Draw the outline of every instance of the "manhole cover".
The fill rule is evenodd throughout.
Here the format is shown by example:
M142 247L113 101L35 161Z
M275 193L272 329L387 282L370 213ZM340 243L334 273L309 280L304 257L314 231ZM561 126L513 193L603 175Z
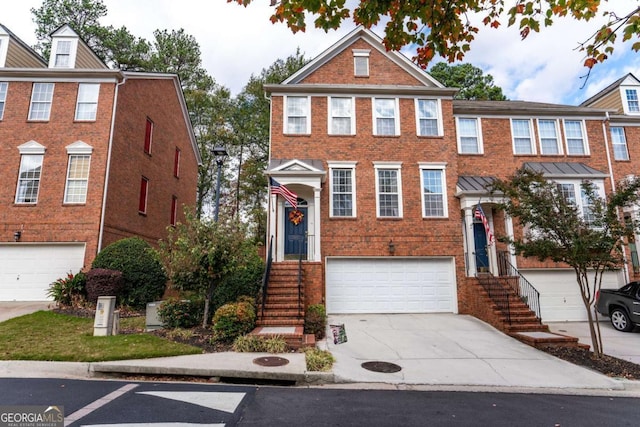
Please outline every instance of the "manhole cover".
M261 357L253 360L253 364L254 363L261 366L270 366L268 367L282 366L287 364L290 362L286 359L281 357Z
M393 373L401 371L401 367L393 363L380 361L371 361L369 362L365 362L360 365L364 368L371 371L385 373Z

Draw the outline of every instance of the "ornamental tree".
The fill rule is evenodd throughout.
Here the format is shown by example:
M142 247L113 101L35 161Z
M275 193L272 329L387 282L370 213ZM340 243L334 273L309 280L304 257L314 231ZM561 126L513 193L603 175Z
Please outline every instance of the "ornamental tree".
M623 209L638 203L640 195L640 179L636 178L619 182L616 191L603 198L598 194L596 186L591 181L583 181L581 188L583 200L582 209L577 206L574 198L568 196L557 183L545 179L542 174L521 167L509 180L496 180L491 187L492 193L502 196L504 201L500 206L510 217L516 219L524 229L519 237L503 236L498 239L511 245L517 255L563 263L573 268L588 318L594 356L601 357L603 353L600 331L597 321L597 313L592 310L605 272L622 268L624 264L624 240L632 237L638 225L635 221L624 221L621 217Z
M271 18L272 23L283 22L294 32L306 30L306 14L315 16L314 25L326 31L339 28L342 22L350 18L357 24L368 28L385 21L384 44L388 50L398 50L409 45L417 45L417 54L413 59L424 69L435 55L440 55L450 62L462 60L479 30L477 25L481 22L488 27L497 28L505 24L509 26L517 25L523 40L532 32L539 32L542 26L547 27L553 25L557 18L566 17L587 21L599 15L607 17L609 22L594 31L591 37L579 46L586 55L585 66L590 68L606 59L613 51L614 42L621 32L623 41L634 40L632 47L634 51L640 50L640 9L637 5L622 17L615 13L613 4L596 0L569 1L565 0L518 0L514 1L498 0L410 0L402 1L386 0L374 1L360 0L354 8L347 6L345 0L270 0L274 9ZM246 6L253 0L226 0ZM478 15L477 24L471 21Z

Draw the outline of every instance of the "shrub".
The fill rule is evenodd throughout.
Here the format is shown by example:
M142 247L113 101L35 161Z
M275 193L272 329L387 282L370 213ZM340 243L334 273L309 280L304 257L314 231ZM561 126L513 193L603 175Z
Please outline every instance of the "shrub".
M188 300L182 299L172 298L162 302L158 309L158 316L162 321L164 326L168 328L190 328L195 326L201 321L204 305L204 301L198 301Z
M242 265L238 266L236 270L231 274L224 277L217 285L212 298L212 312L225 304L238 301L240 297L244 295L256 299L262 284L262 276L264 272L264 263L255 252L247 251Z
M329 371L332 367L335 360L330 352L313 347L305 350L306 367L308 371Z
M281 353L288 351L288 346L285 339L279 336L263 337L256 335L245 335L239 336L234 340L233 346L233 350L237 352L258 352Z
M120 297L124 285L124 281L122 272L116 270L100 269L91 269L86 275L86 281L87 301L93 304L97 304L98 297L103 296L113 296Z
M47 295L60 305L73 306L80 305L82 301L86 298L86 276L84 272L79 272L75 275L69 272L66 277L57 279L55 282L51 283Z
M137 237L133 237L117 241L103 249L97 256L92 264L92 268L101 268L122 271L124 282L120 303L135 308L144 308L147 302L155 301L161 298L164 293L167 277L156 253L147 242Z
M326 323L327 319L325 306L321 304L316 304L308 306L305 315L304 328L304 332L308 334L314 334L317 340L324 338L326 331Z
M255 327L256 315L254 305L248 302L237 302L223 305L214 314L213 320L214 340L228 342L233 340L239 336L248 333Z

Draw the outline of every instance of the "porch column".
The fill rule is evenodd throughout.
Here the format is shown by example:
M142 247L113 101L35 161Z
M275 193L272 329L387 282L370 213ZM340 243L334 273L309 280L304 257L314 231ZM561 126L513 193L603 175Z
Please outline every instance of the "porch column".
M271 236L273 236L273 246L271 249L274 257L274 261L279 261L279 241L277 231L277 195L273 195L269 194L268 221L268 225L267 246L271 240Z
M314 233L313 240L313 252L311 260L316 261L320 261L321 259L320 241L321 231L321 202L320 198L321 188L316 186L314 189L314 214L315 222L313 228Z
M473 217L473 206L469 207L464 207L464 219L466 240L465 241L466 246L467 262L467 276L471 277L475 276L477 271L476 267L475 248L474 234Z
M513 221L511 217L505 212L504 216L505 224L505 230L508 237L513 240L514 236L513 225ZM511 243L508 247L509 253L509 260L512 265L517 269L516 258L514 252L514 248Z

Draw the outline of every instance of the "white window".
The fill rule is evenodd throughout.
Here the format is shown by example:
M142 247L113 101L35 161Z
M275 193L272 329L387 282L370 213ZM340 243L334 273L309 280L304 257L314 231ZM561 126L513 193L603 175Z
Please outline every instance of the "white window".
M584 220L588 223L592 223L594 219L591 209L591 203L582 187L582 181L572 180L556 180L557 189L559 194L567 201L567 203L576 207ZM604 198L604 183L600 180L594 183L596 195L598 197ZM576 197L579 193L580 197Z
M0 82L0 120L4 119L3 118L3 114L6 100L8 84L7 82Z
M611 127L612 145L613 146L614 158L616 160L629 160L629 156L628 152L626 139L625 135L624 128L620 127Z
M353 113L354 99L349 97L329 97L329 134L336 135L351 135L355 134L355 118Z
M355 49L353 50L354 60L354 75L357 77L369 77L369 60L370 50Z
M631 113L635 113L640 112L640 106L638 98L637 89L625 89L625 93L627 105L627 110Z
M355 168L356 162L329 162L329 167L331 172L330 177L330 187L331 191L330 202L330 217L356 217L356 203Z
M49 120L54 88L54 83L35 83L34 82L28 119L33 120L45 121Z
M79 83L78 90L75 119L81 121L92 121L96 119L99 92L100 84Z
M70 63L71 47L71 41L63 41L61 40L57 42L57 49L55 55L55 67L69 67Z
M399 135L400 133L398 115L398 100L393 98L374 98L373 101L374 106L373 111L373 119L374 135Z
M572 155L583 155L588 154L583 123L581 120L565 120L564 123L567 154Z
M442 135L439 117L439 101L432 99L416 99L416 113L417 135L422 136L437 136Z
M422 185L422 195L423 217L444 217L448 216L447 209L445 172L444 165L440 164L420 164Z
M21 204L36 204L38 199L39 187L44 155L42 154L21 154L21 160L15 202Z
M483 146L481 136L481 124L479 119L473 118L463 118L460 117L456 118L458 139L458 152L462 154L483 154Z
M401 165L397 163L378 162L374 164L376 176L376 193L377 217L399 218L402 217L402 197L401 174Z
M286 106L285 113L285 134L310 134L310 99L306 96L287 96L285 99Z
M65 190L64 203L85 203L87 194L89 171L91 156L89 155L70 155L69 158L66 183Z
M511 119L511 127L513 139L513 144L514 154L535 154L532 135L531 125L531 121L527 119Z
M539 119L538 122L538 130L540 142L540 146L541 154L546 155L554 155L561 154L561 147L560 143L557 120Z

